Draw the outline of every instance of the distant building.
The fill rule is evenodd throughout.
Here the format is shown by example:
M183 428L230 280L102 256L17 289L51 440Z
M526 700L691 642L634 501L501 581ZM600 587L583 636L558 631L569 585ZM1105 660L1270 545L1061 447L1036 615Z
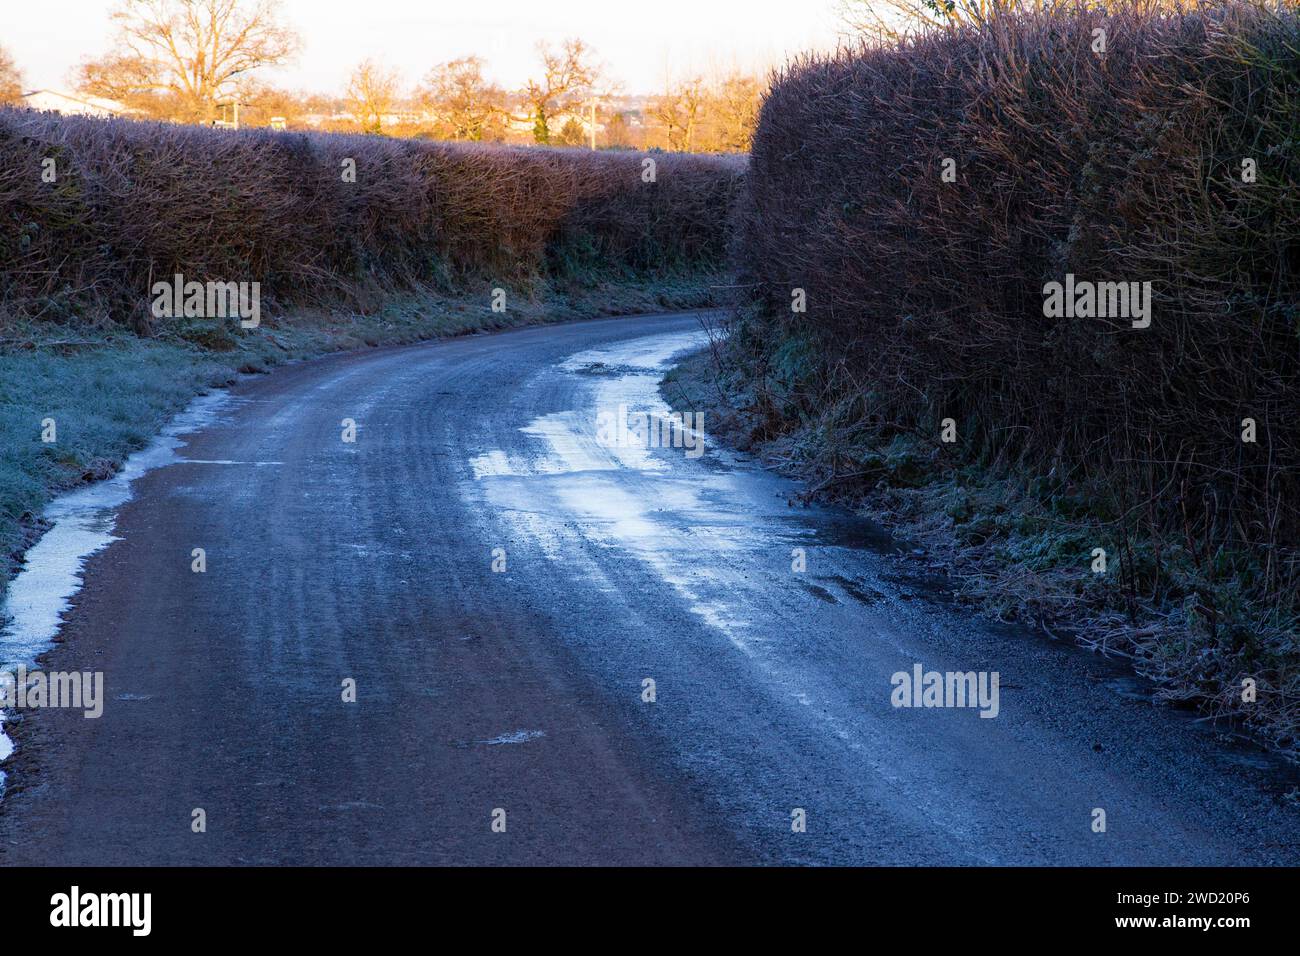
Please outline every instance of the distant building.
M335 128L361 125L356 115L351 112L341 111L330 113L311 113L304 116L301 121L306 125L315 128ZM408 110L384 112L379 117L380 127L386 127L405 125L415 125L432 120L434 115L420 110L408 109Z
M51 90L36 90L22 95L20 105L26 108L41 111L53 111L68 115L81 115L99 117L110 117L128 115L132 113L130 109L118 101L85 95L73 95Z

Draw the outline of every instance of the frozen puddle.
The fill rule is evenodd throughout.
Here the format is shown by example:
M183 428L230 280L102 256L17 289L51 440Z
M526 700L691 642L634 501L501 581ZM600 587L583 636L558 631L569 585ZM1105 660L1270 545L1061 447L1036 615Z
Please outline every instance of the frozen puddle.
M42 514L53 525L27 553L25 565L11 582L0 615L0 671L12 670L22 663L30 666L51 647L69 603L82 584L82 572L86 559L117 539L114 533L117 509L131 498L131 483L150 470L185 460L175 453L184 443L180 437L213 423L232 399L224 391L198 397L171 421L148 447L132 455L115 477L72 491L52 501ZM13 746L3 731L4 714L0 711L0 761L12 754ZM0 771L0 788L5 777Z

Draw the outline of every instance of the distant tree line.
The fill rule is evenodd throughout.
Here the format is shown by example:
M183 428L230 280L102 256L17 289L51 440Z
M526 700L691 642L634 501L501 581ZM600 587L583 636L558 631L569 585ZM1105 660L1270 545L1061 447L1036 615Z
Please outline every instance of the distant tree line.
M117 30L110 53L81 63L74 82L79 93L117 101L143 118L206 125L236 122L248 126L279 126L451 140L669 150L687 152L740 152L748 149L766 83L737 71L711 77L694 76L670 82L657 96L622 96L587 42L574 37L557 46L539 43L537 67L522 88L507 91L486 78L484 59L471 55L435 65L414 87L407 89L396 72L368 58L352 70L339 96L284 91L259 80L257 70L287 62L300 48L300 38L281 18L278 0L120 0L110 16ZM22 82L10 57L0 49L0 103L19 101Z

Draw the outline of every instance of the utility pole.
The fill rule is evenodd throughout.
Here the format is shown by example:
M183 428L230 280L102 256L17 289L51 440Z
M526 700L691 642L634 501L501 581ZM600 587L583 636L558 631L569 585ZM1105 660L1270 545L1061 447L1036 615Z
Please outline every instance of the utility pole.
M589 125L590 145L590 150L595 152L596 146L596 113L597 99L594 95L590 104L590 121Z

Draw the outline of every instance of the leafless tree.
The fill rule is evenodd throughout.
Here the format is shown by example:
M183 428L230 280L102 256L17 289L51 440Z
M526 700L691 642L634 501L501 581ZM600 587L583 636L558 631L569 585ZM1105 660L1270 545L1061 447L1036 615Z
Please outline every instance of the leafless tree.
M690 151L694 148L696 132L702 118L702 113L706 97L706 91L702 78L694 77L672 84L665 93L653 100L651 106L652 117L664 128L667 148L674 151Z
M116 47L106 57L82 64L79 86L84 91L136 104L149 95L175 112L174 119L212 121L220 103L234 95L237 83L259 68L284 62L298 50L298 37L280 22L278 0L122 0L110 17L117 27Z
M397 104L399 81L395 73L367 59L357 66L351 75L345 96L346 106L363 132L381 134L384 115L392 113Z
M735 72L722 77L716 83L710 94L710 111L713 115L718 150L728 152L745 152L749 150L751 140L757 125L764 87L758 78Z
M435 129L438 135L448 139L478 141L484 139L486 133L501 120L504 109L504 94L500 88L488 82L483 75L484 60L477 56L469 56L438 65L428 75L417 91L417 99L424 108L436 115Z
M600 67L594 62L592 48L580 39L572 38L563 43L558 51L543 42L538 47L542 60L542 78L529 80L522 95L530 113L522 119L532 119L534 139L538 144L548 144L551 140L550 119L560 112L580 109L584 101L592 95L601 73Z

